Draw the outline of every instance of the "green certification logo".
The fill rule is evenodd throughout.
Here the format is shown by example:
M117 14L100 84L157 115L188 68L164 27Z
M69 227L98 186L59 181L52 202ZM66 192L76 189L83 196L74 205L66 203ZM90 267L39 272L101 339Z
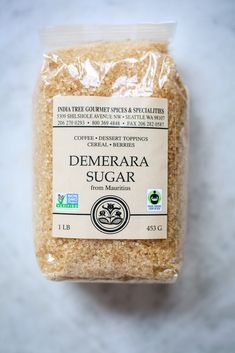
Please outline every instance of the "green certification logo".
M148 189L147 192L147 211L150 212L161 212L162 210L162 189L154 188L156 189Z
M56 193L56 208L78 208L79 203L79 196L78 194L70 193Z

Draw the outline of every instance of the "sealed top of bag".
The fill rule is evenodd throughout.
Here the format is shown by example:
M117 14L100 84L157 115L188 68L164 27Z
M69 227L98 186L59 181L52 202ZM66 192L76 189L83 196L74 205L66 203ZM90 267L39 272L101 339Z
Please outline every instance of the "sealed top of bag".
M115 25L89 25L67 26L50 27L40 30L40 36L41 42L44 49L48 50L57 48L61 48L73 46L84 43L100 41L121 41L125 40L144 41L153 41L165 43L170 42L175 32L176 26L176 22L165 22L167 23L147 24Z

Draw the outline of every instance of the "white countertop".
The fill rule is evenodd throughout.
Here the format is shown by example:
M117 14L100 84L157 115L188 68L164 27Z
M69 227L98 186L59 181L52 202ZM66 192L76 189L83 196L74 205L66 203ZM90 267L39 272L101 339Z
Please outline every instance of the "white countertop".
M235 90L235 2L227 0L223 1L149 1L108 0L104 1L58 1L2 0L0 15L0 61L2 70L0 79L1 127L1 142L0 171L1 175L0 276L0 353L62 353L66 352L149 353L231 353L235 351L235 172L234 154L235 140L234 94ZM191 119L190 134L189 211L184 268L178 281L173 285L135 285L56 283L45 280L39 272L35 259L32 240L31 207L31 97L42 59L37 30L46 25L84 23L156 22L165 20L178 20L178 28L172 48L178 67L189 89L191 100L190 115Z

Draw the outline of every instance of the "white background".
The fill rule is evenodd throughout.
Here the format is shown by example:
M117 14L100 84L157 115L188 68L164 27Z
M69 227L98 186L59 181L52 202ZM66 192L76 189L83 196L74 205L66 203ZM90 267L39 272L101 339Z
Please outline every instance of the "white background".
M56 0L34 1L0 0L0 48L1 52L0 101L1 146L0 167L1 182L0 267L0 353L62 353L66 352L151 353L231 353L235 351L235 210L235 169L234 160L235 138L234 96L235 88L235 2L231 0L177 1L130 1L124 0L88 1ZM46 25L86 23L121 23L152 22L177 19L178 27L172 50L179 69L189 89L191 99L190 114L191 120L190 133L189 210L184 269L176 285L135 285L56 283L50 282L42 277L36 264L32 242L31 177L31 97L42 59L37 30Z

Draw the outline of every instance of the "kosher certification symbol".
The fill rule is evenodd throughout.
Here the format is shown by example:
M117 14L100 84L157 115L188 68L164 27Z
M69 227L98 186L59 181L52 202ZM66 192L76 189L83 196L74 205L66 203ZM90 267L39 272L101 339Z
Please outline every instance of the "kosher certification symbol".
M100 231L104 233L111 234L117 233L124 229L127 225L129 221L130 217L130 213L129 208L126 202L122 199L116 196L106 196L98 199L94 204L91 210L91 219L94 226Z

